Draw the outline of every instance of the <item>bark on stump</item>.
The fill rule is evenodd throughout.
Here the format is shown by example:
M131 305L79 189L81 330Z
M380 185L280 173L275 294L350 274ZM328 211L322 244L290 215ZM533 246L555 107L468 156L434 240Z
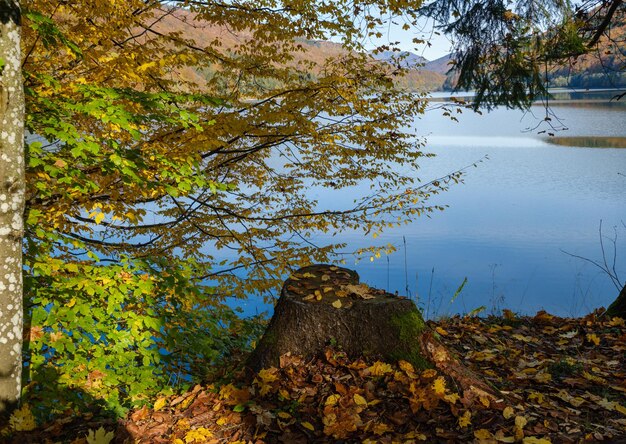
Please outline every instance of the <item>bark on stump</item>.
M464 366L437 340L434 334L426 325L418 309L412 301L360 284L358 274L354 271L339 267L321 264L309 266L299 270L286 280L268 328L247 362L249 368L256 372L264 368L279 367L280 357L288 353L309 359L321 354L327 345L336 344L352 358L362 357L393 362L404 360L410 362L417 369L436 368L454 379L464 393L464 402L473 403L477 398L488 399L493 407L503 407L500 394L479 377Z
M615 301L609 306L606 312L607 316L615 317L619 317L625 319L626 319L626 282L623 287Z

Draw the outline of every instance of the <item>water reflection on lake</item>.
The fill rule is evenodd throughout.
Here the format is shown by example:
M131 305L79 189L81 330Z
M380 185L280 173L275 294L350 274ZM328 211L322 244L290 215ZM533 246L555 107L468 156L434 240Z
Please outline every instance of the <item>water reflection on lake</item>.
M505 308L524 314L532 314L542 309L561 316L578 316L610 303L619 293L603 273L591 265L564 252L597 260L602 258L598 234L601 220L605 235L613 235L617 226L617 271L626 279L626 203L626 149L600 149L584 147L584 143L576 143L577 148L547 142L549 131L558 137L595 138L626 138L626 108L622 104L595 101L555 102L551 109L551 121L545 122L546 110L537 105L529 112L500 109L481 115L465 110L459 117L458 123L442 117L440 111L431 111L415 122L416 133L428 139L427 150L437 154L436 158L421 160L418 174L423 179L432 179L478 161L487 155L489 159L467 173L464 182L430 202L448 205L448 209L429 218L423 217L409 225L386 232L375 240L360 233L341 234L350 251L369 245L392 243L398 252L371 262L367 259L357 263L350 257L345 266L356 269L365 283L415 298L429 317L468 312L481 306L489 313ZM342 193L312 190L323 206L338 207L351 205L354 189ZM255 300L243 303L244 314L254 314L272 308ZM456 300L451 303L452 296L466 276L469 280ZM322 235L312 241L320 243L337 241ZM611 241L606 241L607 252L612 254ZM569 129L555 132L555 127Z
M421 162L420 177L432 178L472 163L487 155L490 159L467 173L465 183L438 197L437 202L449 205L448 210L399 229L391 230L375 241L358 234L343 236L353 249L379 241L396 245L399 252L372 262L347 263L361 274L362 280L373 286L411 295L432 316L466 312L485 305L488 313L505 307L526 314L532 314L541 309L563 316L582 315L600 306L607 306L618 293L606 276L588 263L567 255L564 251L592 259L601 259L598 231L601 219L605 235L614 235L613 227L618 226L617 260L622 279L626 279L626 208L626 149L612 149L574 148L547 143L548 135L538 133L547 128L544 109L538 105L528 112L498 109L483 116L466 111L459 118L459 124L445 119L436 111L430 112L415 123L417 133L428 136L428 149L438 157ZM552 108L554 115L569 130L558 132L558 136L594 138L593 136L620 138L626 137L626 106L560 102ZM465 276L468 282L454 303L449 302Z

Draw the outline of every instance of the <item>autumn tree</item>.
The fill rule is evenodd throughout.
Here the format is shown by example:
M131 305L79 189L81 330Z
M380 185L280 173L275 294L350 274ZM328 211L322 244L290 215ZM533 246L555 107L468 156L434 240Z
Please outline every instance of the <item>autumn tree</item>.
M21 355L23 310L22 305L22 256L23 216L25 196L24 159L24 100L22 83L20 42L21 30L21 14L19 1L3 0L0 4L0 195L0 416L11 410L20 398L22 365Z
M23 49L28 133L26 259L28 398L43 408L81 405L89 397L118 412L173 384L202 378L229 346L240 344L238 330L247 326L227 307L228 298L259 297L271 299L288 273L310 263L332 261L343 242L312 243L313 234L360 230L369 236L441 207L429 205L427 199L460 179L460 172L430 181L420 181L416 163L425 156L424 141L406 129L426 107L423 98L393 88L403 69L376 62L363 50L368 39L380 36L388 21L400 16L409 24L417 22L419 2L374 0L363 3L304 1L283 3L270 0L228 3L193 1L64 2L33 0L26 5ZM306 45L331 37L342 43L340 49L321 60L307 58ZM355 196L352 206L339 209L317 199L309 190ZM380 245L366 251L373 256L393 246ZM356 186L369 185L371 192L359 195Z
M462 90L476 90L474 107L490 107L500 105L526 108L535 100L547 96L549 73L563 64L572 63L579 57L591 53L608 64L607 58L620 69L624 69L623 52L623 30L626 8L622 0L591 0L575 3L559 0L540 1L528 0L509 2L498 0L433 0L420 9L423 14L437 21L441 30L450 36L454 45L452 69L458 77L456 88Z

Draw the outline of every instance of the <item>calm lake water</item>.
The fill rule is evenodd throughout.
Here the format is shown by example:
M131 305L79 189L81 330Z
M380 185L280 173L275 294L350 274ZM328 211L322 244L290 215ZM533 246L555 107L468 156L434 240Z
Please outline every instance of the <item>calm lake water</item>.
M387 231L375 240L360 233L347 233L342 236L351 251L368 245L392 243L398 252L374 261L347 259L346 266L355 269L366 284L413 298L429 318L457 313L465 314L484 305L486 314L499 313L504 307L523 314L532 314L542 309L560 316L580 316L609 303L619 294L607 276L587 262L573 257L565 252L595 260L602 260L602 255L598 233L601 221L604 235L613 238L617 226L617 270L622 280L626 279L626 195L626 148L597 148L596 137L611 137L610 146L619 146L626 139L626 105L597 100L590 101L560 101L551 105L553 125L569 129L556 132L544 123L538 127L545 115L545 108L536 105L528 114L517 110L498 109L481 115L466 110L458 116L458 123L443 117L438 109L430 111L414 123L417 134L427 136L427 150L438 156L420 162L419 176L423 179L433 179L489 156L478 167L469 169L463 183L430 201L450 206L443 212L420 218L410 225ZM318 192L319 201L350 205L351 197ZM243 306L245 315L267 310L268 306L249 301ZM608 259L612 261L613 247L611 239L604 239ZM549 137L543 130L554 132L558 138L558 144L546 142ZM467 276L467 283L456 299L451 301L456 290ZM323 244L324 235L315 240Z

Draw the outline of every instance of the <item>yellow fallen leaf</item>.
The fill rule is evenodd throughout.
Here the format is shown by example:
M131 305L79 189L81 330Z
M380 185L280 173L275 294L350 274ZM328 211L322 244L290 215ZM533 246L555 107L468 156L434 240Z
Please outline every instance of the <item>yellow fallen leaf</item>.
M508 406L503 410L503 415L505 419L509 419L514 416L514 410L512 407Z
M292 416L288 413L283 411L279 412L278 412L277 416L280 418L285 419L290 419L291 417Z
M517 428L522 429L526 426L527 422L527 419L523 416L516 416L515 419L515 424Z
M522 440L523 444L552 444L550 440L545 438L527 437L526 437Z
M452 393L444 396L444 400L451 404L454 404L460 400L460 396L456 393Z
M96 430L90 429L87 436L85 438L88 444L109 444L114 438L114 432L107 432L102 426Z
M458 423L461 428L469 427L467 426L471 425L471 413L469 410L465 411L463 415L458 418Z
M444 395L445 393L446 387L446 383L444 378L440 376L433 383L433 391L438 395Z
M325 403L326 406L331 406L336 405L339 400L342 397L338 394L334 394L327 397Z
M160 410L161 409L165 406L167 402L167 398L163 397L162 397L158 399L157 400L154 404L153 409L155 412Z
M308 422L304 421L306 422L301 422L301 425L305 428L311 431L314 431L315 429L313 425L309 422Z
M493 435L488 430L484 429L479 429L474 431L474 437L478 439L486 440L489 439L493 439Z
M193 443L201 443L206 442L207 438L213 437L213 433L204 427L199 427L201 428L191 430L186 433L184 440L186 444Z
M13 431L33 431L36 427L35 419L28 405L24 404L22 407L14 411L11 416L9 420L9 429Z
M626 415L626 407L625 407L618 403L617 402L614 408L614 409L624 415Z
M332 306L337 309L341 308L342 306L342 304L340 300L338 299L336 300L332 303Z
M537 403L542 404L544 401L544 396L542 393L536 392L532 392L528 397L529 400L535 400Z
M586 335L587 340L593 343L594 345L598 346L600 343L600 339L596 334L592 333Z
M353 399L356 405L361 406L367 406L367 400L362 396L358 394L354 394L353 397Z
M479 396L479 400L485 407L489 408L491 403L489 398L485 396Z
M504 317L508 320L512 320L516 318L516 314L510 310L508 309L503 309L502 312Z
M437 371L433 369L426 369L421 373L421 377L425 379L429 379L434 377L437 375Z
M438 326L435 329L435 331L439 334L443 336L447 336L448 334L448 332L442 328Z
M414 377L415 370L412 364L407 361L403 360L399 360L401 361L398 361L398 364L401 370L402 370L410 376L412 376L409 374L413 374Z
M376 361L373 365L368 368L369 372L374 376L382 376L393 371L392 367L388 364L380 361Z
M536 374L534 379L538 381L539 382L545 383L550 381L552 380L552 376L551 374L543 370Z
M392 430L392 428L388 425L384 423L379 423L375 425L374 426L372 430L376 435L380 436ZM374 441L375 444L379 441Z

